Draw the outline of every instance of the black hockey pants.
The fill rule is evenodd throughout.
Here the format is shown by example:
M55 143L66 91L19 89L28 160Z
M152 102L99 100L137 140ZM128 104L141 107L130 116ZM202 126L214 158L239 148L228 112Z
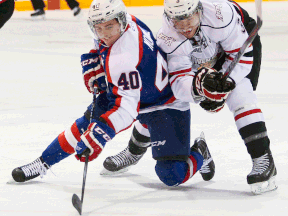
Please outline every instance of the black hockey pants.
M253 47L253 65L251 71L247 76L251 81L253 88L254 92L255 91L257 86L260 72L262 55L262 45L260 39L260 37L257 33L257 35L255 38L252 43ZM252 18L249 15L247 11L234 2L234 3L238 5L238 7L234 6L234 7L239 15L242 17L242 21L245 27L248 34L250 34L256 24L256 21ZM239 9L240 7L241 11Z

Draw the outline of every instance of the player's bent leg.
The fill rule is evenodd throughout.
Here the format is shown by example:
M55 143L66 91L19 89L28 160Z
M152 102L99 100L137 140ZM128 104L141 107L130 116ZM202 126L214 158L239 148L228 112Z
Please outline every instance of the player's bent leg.
M252 159L253 163L253 167L251 173L248 174L247 179L248 184L251 185L252 192L258 194L269 191L274 190L277 188L275 180L275 177L277 173L273 158L271 153L270 146L270 141L267 132L264 116L261 110L257 105L257 98L252 89L252 85L248 79L247 79L238 84L232 93L227 101L230 111L234 112L234 117L236 125L240 135L242 138Z
M193 176L194 176L197 171L202 167L203 163L203 157L198 151L194 150L192 150L190 155L186 161L172 160L157 160L157 162L155 168L156 173L159 178L165 185L170 186L177 186L184 183Z
M144 155L146 153L147 149L150 145L150 135L148 129L138 121L134 123L134 126L133 131L127 147L122 151L117 154L116 155L107 157L103 163L104 168L103 169L99 174L109 176L113 175L117 175L122 173L127 172L132 165L136 165Z
M53 165L57 163L66 158L75 152L74 148L76 147L78 141L80 141L80 137L83 132L81 131L85 131L89 124L89 121L84 116L78 119L77 119L71 127L64 131L55 138L52 142L43 152L41 156L34 161L30 163L16 168L12 171L12 175L13 179L17 182L24 182L35 178L39 176L42 177L46 174L48 169Z

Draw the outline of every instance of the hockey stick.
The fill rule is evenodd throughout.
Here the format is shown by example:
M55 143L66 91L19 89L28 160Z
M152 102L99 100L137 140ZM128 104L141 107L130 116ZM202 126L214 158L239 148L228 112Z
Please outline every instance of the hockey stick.
M257 22L255 26L249 35L247 39L242 46L237 54L228 67L225 72L223 76L223 82L227 81L226 80L229 76L236 65L239 61L247 47L251 44L254 39L259 31L263 23L262 14L262 0L255 0L256 10L257 18Z
M85 157L85 162L83 176L82 190L81 197L81 201L80 198L75 194L73 194L72 199L72 203L73 205L79 213L81 216L82 212L82 209L84 197L85 186L87 173L88 165L88 160L90 151L88 148L82 153L84 154L86 158ZM96 100L97 88L95 88L94 91L93 96L93 100L92 107L90 115L90 124L92 121L92 117L95 106Z

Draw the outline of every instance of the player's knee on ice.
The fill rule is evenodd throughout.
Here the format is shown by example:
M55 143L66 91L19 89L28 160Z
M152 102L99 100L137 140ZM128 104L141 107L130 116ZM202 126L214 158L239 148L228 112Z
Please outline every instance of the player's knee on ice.
M188 168L188 164L184 161L177 161L171 160L168 160L164 161L157 161L155 168L156 173L159 178L165 185L170 186L176 186L182 183L184 180L185 179Z

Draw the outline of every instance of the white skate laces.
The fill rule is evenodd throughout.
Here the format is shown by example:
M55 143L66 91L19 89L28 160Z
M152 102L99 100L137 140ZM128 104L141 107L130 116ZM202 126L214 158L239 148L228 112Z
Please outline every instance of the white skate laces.
M196 138L193 146L192 147L192 148L197 150L203 157L203 163L201 168L199 171L203 179L203 180L207 181L211 180L214 176L215 172L215 164L212 157L207 144L205 138L204 132L201 132L200 137Z
M202 173L210 173L211 171L209 164L209 163L213 160L211 156L210 158L206 159L203 160L203 164L200 170L199 169L200 173L204 174Z
M270 150L267 150L263 155L257 158L252 159L253 163L252 171L248 174L247 179L247 181L251 188L251 192L254 194L261 194L266 192L275 190L277 189L276 180L277 171Z
M42 179L44 175L46 175L48 169L45 167L45 165L48 167L49 169L49 167L46 163L44 164L39 158L29 164L25 165L22 167L21 168L23 171L26 177L34 176L39 174Z
M129 151L129 147L126 147L125 149L116 155L108 157L104 162L104 168L100 173L100 175L115 175L123 173L128 171L130 167L130 166L135 165L137 164L139 160L143 157L144 153L139 155L135 155L133 154Z
M248 174L249 176L252 175L258 175L263 173L269 166L270 162L269 163L269 158L268 153L267 153L262 156L258 158L252 159L253 163L252 171Z
M141 159L141 155L135 155L131 153L127 147L126 149L119 153L119 154L112 157L111 158L112 161L116 164L117 164L117 167L123 167L135 163L133 162L137 162L140 157Z

